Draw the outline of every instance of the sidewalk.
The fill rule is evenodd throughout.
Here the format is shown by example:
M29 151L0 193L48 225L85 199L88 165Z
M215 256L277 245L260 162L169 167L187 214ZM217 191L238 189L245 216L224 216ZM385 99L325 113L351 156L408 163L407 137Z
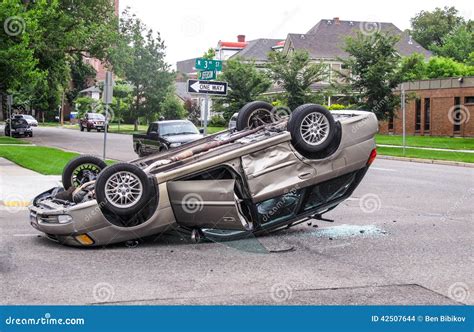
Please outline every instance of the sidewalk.
M439 151L450 152L469 153L474 153L474 150L460 150L450 149L438 148L420 147L410 146L406 146L406 149L417 149L422 150ZM377 146L381 147L398 148L402 149L403 147L404 146L395 145L377 144Z
M24 207L28 206L34 197L43 192L57 185L61 178L62 177L56 175L46 176L21 167L3 158L0 158L0 206L13 207Z

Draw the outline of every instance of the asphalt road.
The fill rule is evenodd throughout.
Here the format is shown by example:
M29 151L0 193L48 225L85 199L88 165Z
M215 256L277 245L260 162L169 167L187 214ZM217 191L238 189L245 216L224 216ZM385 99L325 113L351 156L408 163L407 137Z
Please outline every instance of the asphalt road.
M96 155L101 157L103 153L104 132L99 133L94 131L89 132L57 127L38 127L33 129L34 133L33 138L26 138L24 139L38 145L51 146L86 154ZM138 157L133 151L132 136L124 134L117 134L107 133L107 157L113 159L125 161L131 160Z
M334 219L334 223L317 221L246 242L192 244L177 236L165 235L130 248L122 244L98 249L80 249L61 246L48 240L29 225L27 211L20 209L0 210L0 228L1 234L0 263L2 304L78 304L101 303L136 304L455 304L459 303L474 304L473 206L474 186L474 169L459 167L384 160L377 160L351 198L325 216ZM83 133L85 137L96 137L96 133ZM71 135L70 131L61 130L61 135ZM128 136L119 136L118 140L127 140Z

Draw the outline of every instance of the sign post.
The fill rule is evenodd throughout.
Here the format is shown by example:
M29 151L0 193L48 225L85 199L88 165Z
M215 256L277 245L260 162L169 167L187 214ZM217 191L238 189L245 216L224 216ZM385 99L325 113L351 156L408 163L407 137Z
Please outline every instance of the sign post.
M7 95L7 99L8 115L8 120L10 123L10 125L9 136L12 137L12 124L11 120L12 116L12 110L11 110L13 102L13 96L11 95Z
M222 71L222 61L202 58L197 58L195 62L195 69L198 70L198 80L188 80L188 92L193 93L205 94L204 109L204 135L207 135L207 131L209 108L209 94L226 95L227 91L227 82L212 82L211 80L216 79L218 71Z
M209 108L209 95L219 95L223 96L227 95L227 82L214 81L198 80L192 79L188 80L187 89L189 93L200 94L205 94L204 113L204 134L207 135L207 131Z
M113 81L112 72L106 72L106 77L104 87L103 96L103 100L105 104L105 113L104 134L103 156L104 162L106 158L106 144L107 138L109 110L109 106L112 102L113 92Z
M405 157L406 143L406 120L406 116L405 97L406 99L404 85L402 82L401 92L402 114L402 140L403 150L403 154Z

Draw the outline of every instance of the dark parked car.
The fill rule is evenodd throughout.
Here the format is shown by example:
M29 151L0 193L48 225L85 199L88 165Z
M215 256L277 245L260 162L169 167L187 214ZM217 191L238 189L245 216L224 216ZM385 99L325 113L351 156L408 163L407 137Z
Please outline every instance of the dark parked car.
M175 229L188 235L193 239L228 240L262 234L296 225L309 218L319 218L349 197L361 181L376 155L374 138L379 126L374 113L359 111L338 111L333 113L318 105L308 104L296 108L289 118L277 118L273 112L273 106L264 102L251 102L239 111L235 130L227 130L152 156L107 166L104 161L92 156L81 156L69 162L63 172L63 187L56 187L37 196L30 207L30 224L49 238L60 243L75 246L97 246L149 237Z
M14 118L6 121L5 130L5 134L6 136L10 136L10 130L11 132L11 136L27 136L32 137L33 135L33 131L31 127L25 119L21 118L15 118L17 117Z
M81 118L79 122L80 130L84 131L85 128L89 133L92 129L97 130L97 132L103 131L105 127L105 118L102 114L94 113L86 113L83 118Z
M136 153L141 157L154 153L165 151L171 148L174 148L186 143L202 138L203 136L193 123L187 120L170 120L166 121L158 121L150 124L146 134L133 134L133 146Z

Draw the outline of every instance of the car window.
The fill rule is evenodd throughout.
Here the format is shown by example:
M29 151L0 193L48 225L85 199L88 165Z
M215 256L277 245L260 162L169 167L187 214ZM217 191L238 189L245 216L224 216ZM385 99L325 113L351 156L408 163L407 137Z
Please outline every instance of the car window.
M12 125L14 126L23 125L27 125L27 121L22 118L16 118L12 119Z
M89 115L88 113L88 118L94 120L105 120L105 118L102 114L90 113Z
M281 222L296 217L298 212L298 208L300 204L302 197L303 190L294 190L284 195L269 199L256 204L259 220L262 225L269 222Z
M336 199L340 198L346 193L350 186L353 182L355 178L356 173L350 173L310 187L308 189L309 193L304 204L303 210L306 211L316 208Z
M158 124L152 124L150 127L150 132L158 132Z
M178 122L160 123L159 126L160 135L163 136L168 136L184 134L197 134L199 133L196 127L191 122L187 122L183 121L184 122Z
M35 120L35 118L33 116L29 115L25 115L24 118L30 120Z

